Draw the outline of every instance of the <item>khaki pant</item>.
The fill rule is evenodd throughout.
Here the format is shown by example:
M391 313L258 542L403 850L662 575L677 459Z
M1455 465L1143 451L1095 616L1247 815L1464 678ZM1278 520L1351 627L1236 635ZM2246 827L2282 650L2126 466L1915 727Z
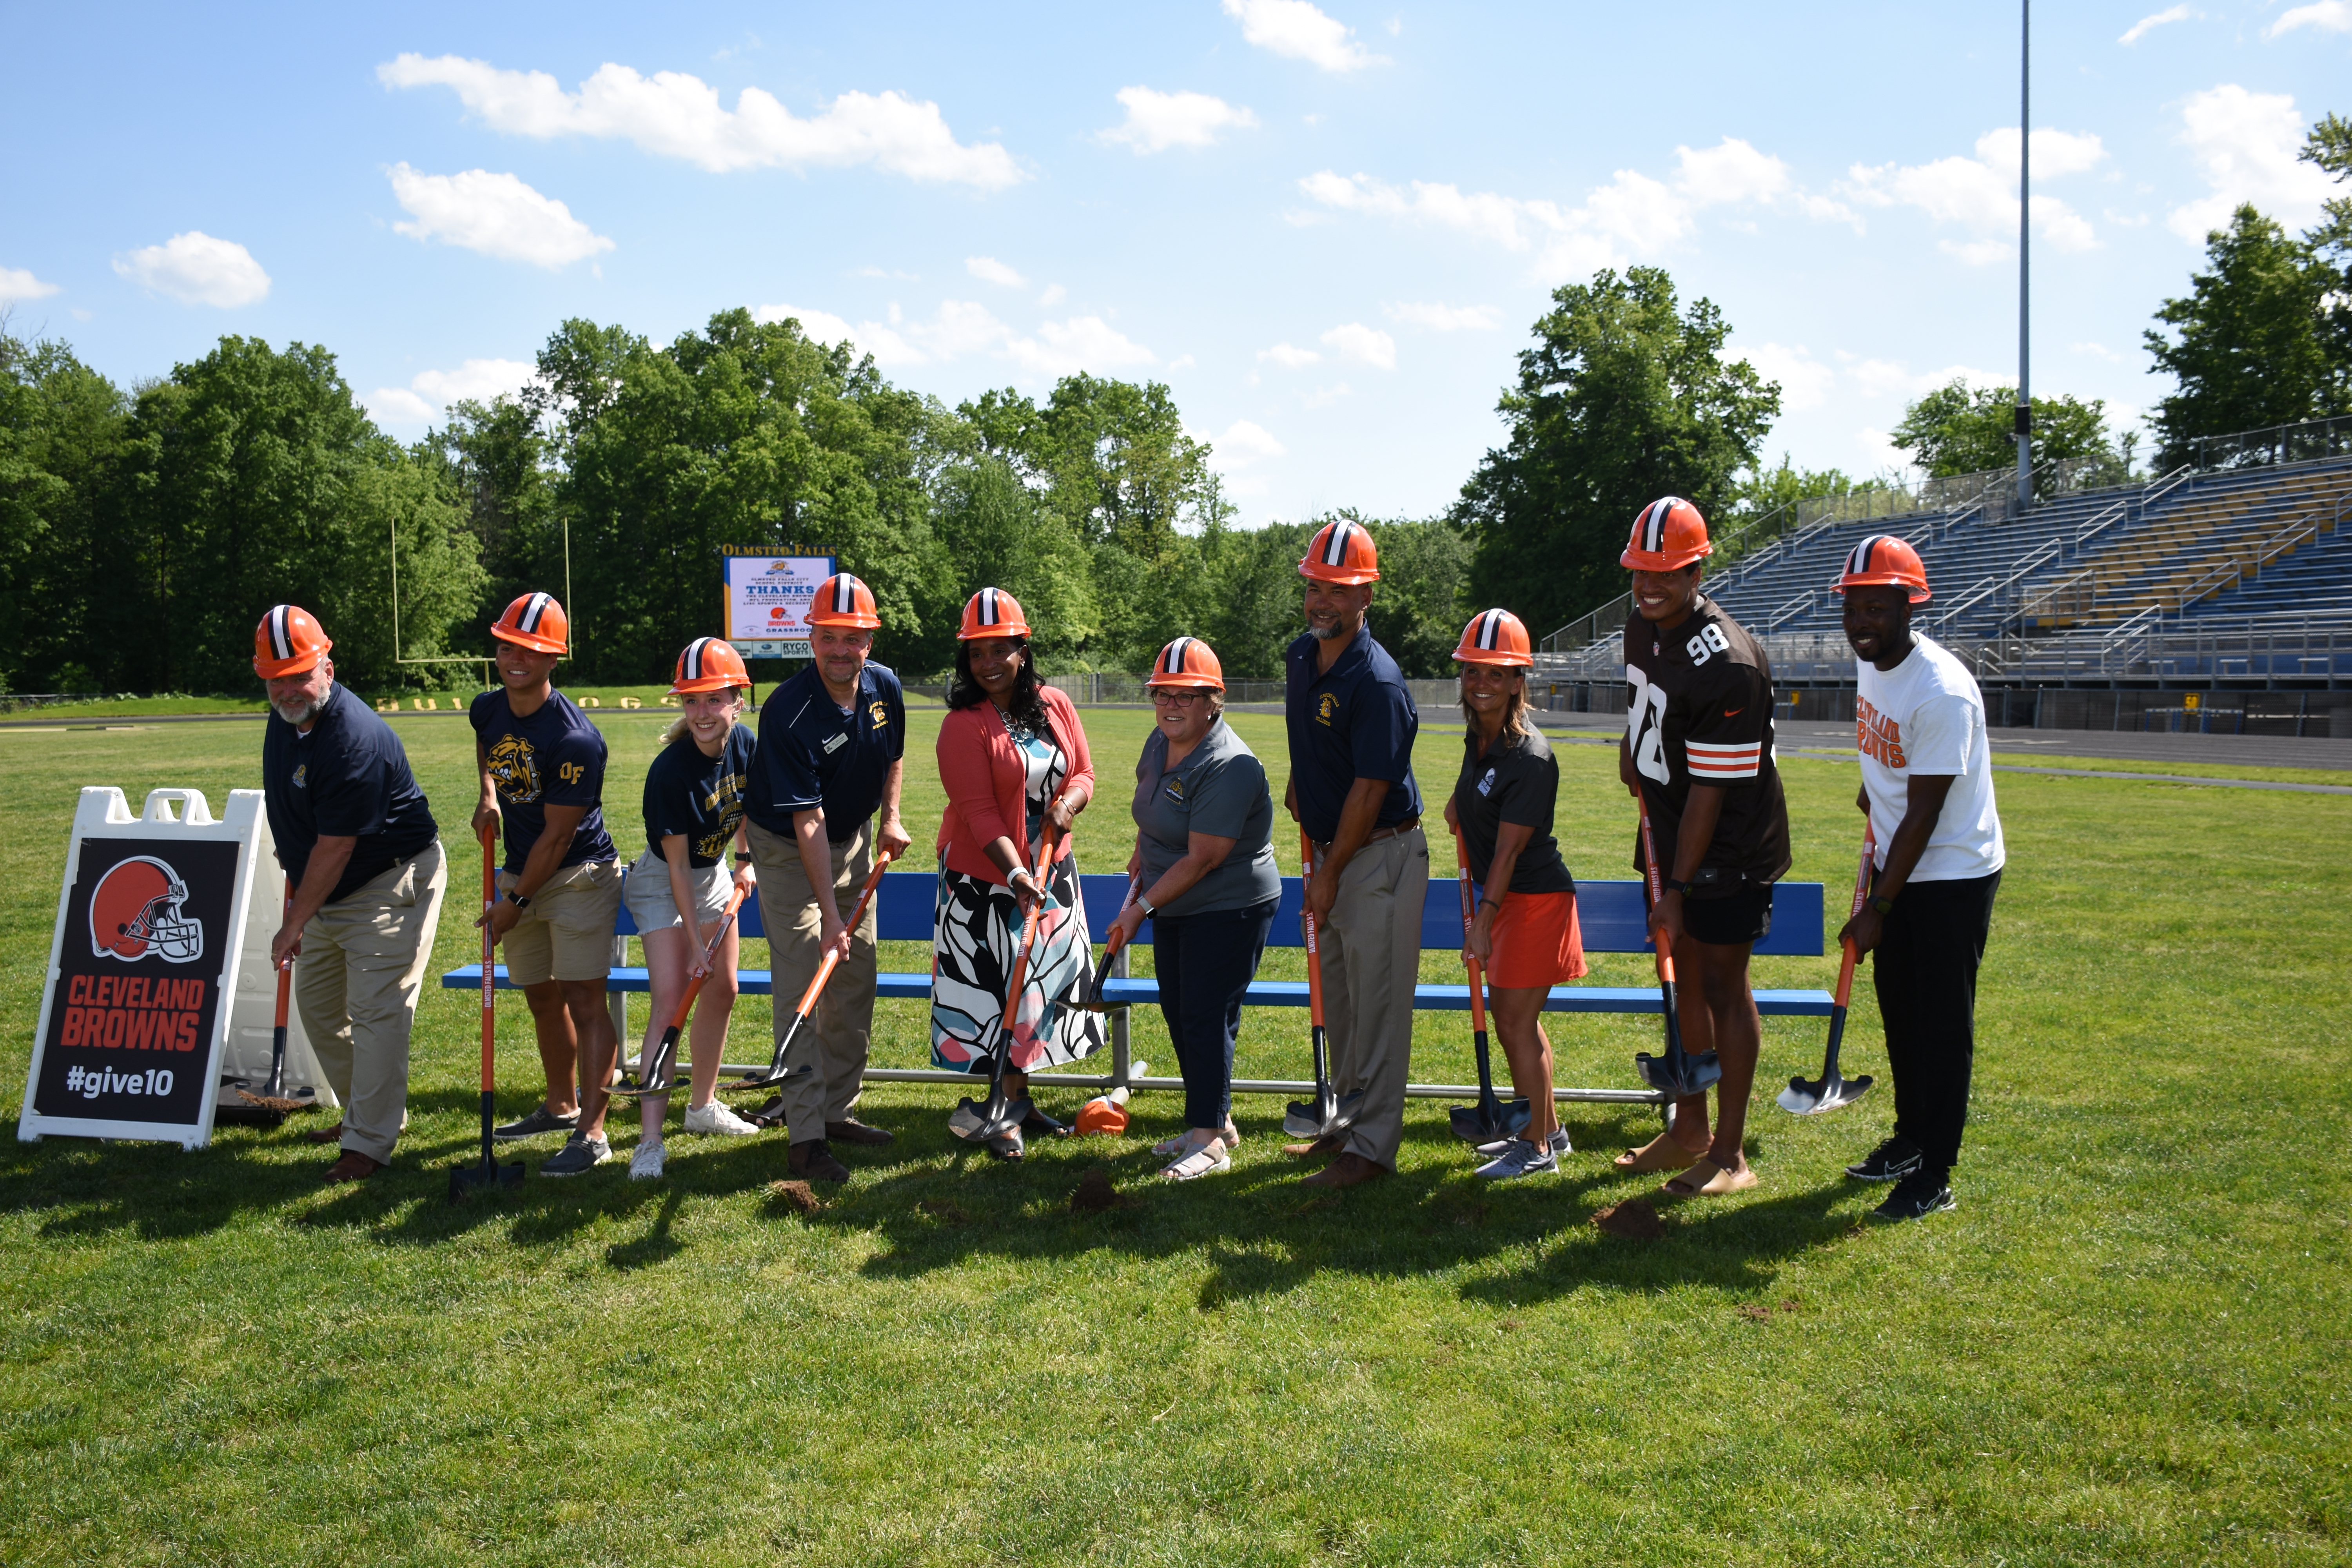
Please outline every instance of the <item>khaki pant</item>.
M1318 935L1335 1092L1341 1098L1362 1091L1348 1133L1347 1150L1391 1170L1396 1163L1410 1063L1414 994L1420 962L1423 913L1429 877L1429 853L1423 831L1418 828L1367 845L1351 858L1340 876L1332 911Z
M814 1012L784 1058L787 1069L805 1063L814 1069L807 1077L782 1086L782 1113L791 1142L803 1142L823 1138L825 1122L847 1120L861 1092L877 992L877 910L871 902L853 933L849 955L834 970ZM762 921L770 942L775 1037L781 1040L793 1016L793 1010L820 964L821 914L793 838L750 823L747 835L756 868ZM849 841L829 845L836 910L845 918L872 866L873 823L868 819Z
M305 925L292 987L304 1029L328 1082L343 1104L341 1147L387 1163L405 1121L411 1029L424 973L430 959L446 876L444 850L436 841L409 861L391 868L317 912Z
M583 862L560 869L541 887L500 942L510 982L519 988L540 984L551 979L568 982L605 981L612 966L614 929L622 895L623 879L618 860ZM501 897L519 884L518 873L499 870L494 883Z

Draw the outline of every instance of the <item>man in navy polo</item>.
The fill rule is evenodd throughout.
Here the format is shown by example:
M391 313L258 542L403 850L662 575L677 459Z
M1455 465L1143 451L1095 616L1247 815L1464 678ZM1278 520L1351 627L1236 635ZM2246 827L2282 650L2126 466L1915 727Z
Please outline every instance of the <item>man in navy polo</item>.
M784 1067L812 1069L788 1083L753 1120L788 1127L790 1172L797 1176L833 1182L848 1178L831 1144L887 1144L893 1136L854 1117L868 1051L877 983L876 910L871 903L854 932L842 916L870 872L877 847L896 860L912 843L899 818L906 721L901 684L892 670L867 658L879 621L870 589L853 574L840 574L818 586L808 615L814 663L776 688L762 705L745 808L763 921L771 945L777 1038L790 1023L787 998L798 998L829 951L840 957L808 1026L794 1039Z
M1317 919L1326 1016L1343 1125L1286 1151L1298 1156L1337 1156L1307 1183L1342 1188L1393 1172L1401 1136L1429 865L1420 794L1410 765L1419 717L1396 663L1371 636L1366 619L1378 574L1375 547L1362 525L1343 520L1318 531L1301 566L1308 631L1287 649L1286 701L1291 773L1285 802L1315 845L1316 868L1305 889L1306 909Z
M341 1143L341 1157L324 1172L327 1183L365 1179L387 1164L404 1123L412 1025L445 889L446 866L436 825L396 735L365 703L334 681L330 640L308 611L285 604L271 608L257 629L254 668L265 681L271 710L264 738L265 808L292 897L271 946L278 968L296 959L293 996L313 1052L345 1112L338 1126L307 1133L311 1142Z

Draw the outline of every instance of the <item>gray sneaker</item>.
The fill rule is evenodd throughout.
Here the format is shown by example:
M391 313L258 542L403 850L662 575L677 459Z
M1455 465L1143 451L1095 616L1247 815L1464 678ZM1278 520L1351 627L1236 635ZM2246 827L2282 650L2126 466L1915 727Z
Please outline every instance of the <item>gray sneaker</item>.
M1556 1128L1549 1141L1550 1151L1555 1157L1573 1152L1569 1136L1563 1127ZM1502 1139L1476 1146L1475 1152L1490 1159L1503 1153L1517 1139Z
M541 1176L562 1177L580 1174L613 1158L609 1141L602 1136L592 1137L575 1131L558 1152L542 1163L539 1170Z
M1489 1179L1503 1180L1557 1171L1557 1159L1552 1150L1524 1140L1509 1140L1496 1158L1477 1168L1476 1174Z
M551 1111L543 1103L520 1119L496 1127L492 1135L499 1142L520 1141L551 1132L571 1132L576 1130L579 1118L578 1111L559 1115Z

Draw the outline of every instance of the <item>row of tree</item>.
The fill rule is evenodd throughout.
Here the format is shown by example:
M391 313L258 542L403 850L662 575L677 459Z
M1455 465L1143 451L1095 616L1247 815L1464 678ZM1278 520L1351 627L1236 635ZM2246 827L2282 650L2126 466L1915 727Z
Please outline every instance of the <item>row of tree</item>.
M53 342L26 343L0 327L0 680L15 690L247 689L252 625L268 603L292 599L322 615L347 678L371 689L448 684L447 660L480 651L497 610L526 587L567 593L575 629L574 679L635 682L662 678L679 646L715 628L720 547L835 553L875 586L886 623L880 656L914 673L945 668L962 599L982 583L1006 587L1027 607L1047 668L1139 669L1171 636L1206 637L1235 678L1272 678L1298 624L1295 564L1318 520L1244 530L1165 385L1071 375L1040 403L1007 389L952 407L886 380L868 359L737 309L659 345L617 326L566 321L537 356L538 380L520 397L453 405L445 425L408 447L377 431L322 348L226 337L209 356L126 394ZM1512 607L1539 636L1622 591L1617 556L1632 506L1661 492L1687 495L1726 532L1798 499L1895 482L1759 461L1780 390L1727 351L1731 326L1706 299L1684 305L1664 270L1637 268L1557 289L1498 406L1507 431L1441 518L1370 520L1383 556L1374 629L1412 676L1442 675L1463 617L1486 604ZM2148 346L2179 385L2154 419L2164 465L2200 437L2352 411L2352 202L2337 199L2317 229L2294 238L2249 207L2214 237L2189 297L2164 301ZM1894 439L1933 477L2010 464L2011 390L1952 384L1913 404ZM2084 459L2112 483L2132 472L2133 446L2109 432L2101 403L2035 399L2035 460ZM2340 178L2352 173L2352 127L2331 114L2305 153Z

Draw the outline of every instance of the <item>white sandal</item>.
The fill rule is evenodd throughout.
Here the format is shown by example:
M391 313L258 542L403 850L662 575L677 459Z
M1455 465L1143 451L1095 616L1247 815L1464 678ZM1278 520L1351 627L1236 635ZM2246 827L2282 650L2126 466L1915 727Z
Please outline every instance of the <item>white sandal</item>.
M1190 1147L1190 1129L1153 1145L1152 1153L1163 1157L1181 1156ZM1234 1124L1229 1119L1218 1136L1227 1151L1237 1148L1242 1137Z
M1174 1181L1189 1181L1229 1169L1232 1163L1229 1151L1220 1138L1188 1152L1159 1173L1163 1178Z

